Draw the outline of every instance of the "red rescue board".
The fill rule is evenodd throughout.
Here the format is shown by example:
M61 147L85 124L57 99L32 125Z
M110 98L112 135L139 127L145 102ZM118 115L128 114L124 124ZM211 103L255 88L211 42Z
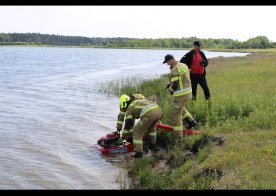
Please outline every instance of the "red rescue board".
M111 133L110 133L105 136L101 137L97 142L98 143L91 146L97 149L104 155L116 154L121 153L133 152L134 150L134 145L131 143L126 143L122 145L116 145L116 142L119 140L120 136L119 134ZM162 129L169 131L173 131L173 129L171 126L160 123L157 123L155 128ZM192 130L183 130L183 134L187 135L191 135L200 134L200 131ZM109 143L109 144L106 143L110 142Z

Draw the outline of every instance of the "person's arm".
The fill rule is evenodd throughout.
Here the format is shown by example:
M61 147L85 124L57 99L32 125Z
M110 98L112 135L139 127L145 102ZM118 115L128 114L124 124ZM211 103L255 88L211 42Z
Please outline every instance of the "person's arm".
M204 53L204 52L201 51L201 55L203 60L202 65L205 67L209 66L208 65L208 61Z
M133 110L134 109L130 106L132 105L130 105L127 110L126 115L125 123L124 127L124 131L125 130L129 131L134 124L134 119L135 119L133 115L134 115Z
M179 77L177 75L177 71L176 69L172 69L169 75L170 84L168 86L167 84L168 91L169 89L170 94L173 94L174 91L177 90L177 89L179 85Z
M180 60L181 63L187 64L187 54L185 54Z
M132 131L133 131L133 130L135 119L133 116L133 112L132 107L131 109L129 105L128 111L127 109L125 123L122 135L122 138L126 138L128 134Z
M193 50L190 51L183 56L180 61L182 63L186 64L188 67L189 69L191 67L193 54Z
M125 117L126 110L124 109L120 109L120 111L118 115L117 126L116 125L117 131L121 131L122 129L123 124Z
M174 92L176 89L177 91L177 89L179 85L179 81L177 77L177 80L173 81L169 89L170 92Z

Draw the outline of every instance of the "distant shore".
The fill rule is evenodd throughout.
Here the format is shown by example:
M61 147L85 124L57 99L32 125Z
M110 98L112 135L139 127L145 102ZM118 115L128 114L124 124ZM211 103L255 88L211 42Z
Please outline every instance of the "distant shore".
M193 48L166 48L148 47L106 47L88 46L71 46L53 45L31 45L25 44L27 45L0 45L0 47L49 47L68 48L90 48L109 49L134 49L153 50L190 50ZM202 48L203 51L218 52L230 52L249 53L276 53L276 48L258 49L230 49L206 48Z

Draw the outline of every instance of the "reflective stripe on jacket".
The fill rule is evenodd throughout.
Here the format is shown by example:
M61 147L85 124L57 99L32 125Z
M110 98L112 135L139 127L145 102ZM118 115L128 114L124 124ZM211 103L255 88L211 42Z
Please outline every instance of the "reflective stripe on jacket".
M173 94L175 96L182 96L192 92L191 85L189 69L188 69L187 65L179 62L176 62L178 63L173 66L172 67L169 76L170 83L171 85L169 89ZM173 89L173 83L177 83L178 85L174 85L175 86L176 86L176 89Z

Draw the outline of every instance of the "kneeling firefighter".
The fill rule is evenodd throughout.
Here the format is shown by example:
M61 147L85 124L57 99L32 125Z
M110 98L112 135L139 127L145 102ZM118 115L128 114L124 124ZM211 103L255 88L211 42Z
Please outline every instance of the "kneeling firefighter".
M140 119L134 129L133 134L133 141L135 154L130 157L137 158L141 158L143 155L143 137L147 134L149 138L150 146L149 144L149 149L154 152L157 152L158 150L156 147L156 125L160 120L162 116L162 111L160 107L156 104L156 102L145 99L139 99L141 100L136 100L131 102L127 108L124 130L129 131L134 125L135 119Z
M124 120L125 120L125 116L127 109L128 106L132 101L141 99L145 99L145 97L141 94L131 94L127 95L123 94L125 95L121 95L120 100L120 111L118 115L117 125L116 127L117 131L113 132L119 135L122 129ZM125 133L124 135L126 139L132 140L133 125L128 132L124 131Z

